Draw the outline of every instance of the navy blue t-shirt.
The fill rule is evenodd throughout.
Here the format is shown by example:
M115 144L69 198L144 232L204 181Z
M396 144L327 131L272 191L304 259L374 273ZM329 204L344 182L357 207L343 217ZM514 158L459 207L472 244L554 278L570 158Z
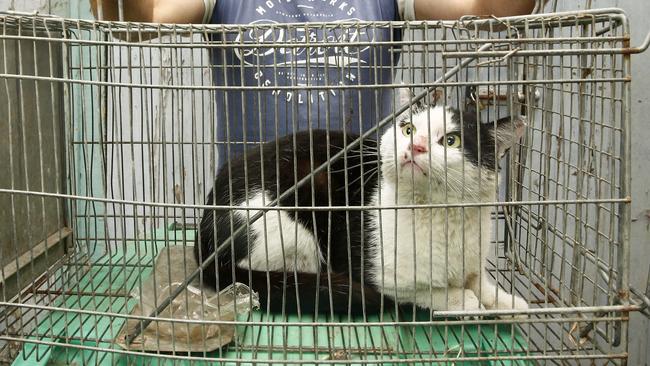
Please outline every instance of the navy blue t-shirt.
M365 132L382 118L389 114L393 107L392 90L385 88L354 88L360 86L392 83L398 52L387 45L373 45L374 41L400 41L401 34L382 27L366 27L354 25L341 27L261 27L257 29L245 28L245 32L225 32L228 44L268 43L270 47L237 47L215 48L212 57L215 86L237 87L236 89L216 90L216 116L219 165L225 163L228 156L240 154L244 148L301 130L306 130L310 124L314 128L345 129L356 134ZM378 21L400 20L395 0L217 0L211 19L212 24L272 24L305 22ZM272 47L273 43L302 43L325 42L332 45L327 47ZM359 46L337 47L339 42L371 42ZM213 36L213 42L224 42L220 33ZM263 90L254 90L249 87L270 87Z

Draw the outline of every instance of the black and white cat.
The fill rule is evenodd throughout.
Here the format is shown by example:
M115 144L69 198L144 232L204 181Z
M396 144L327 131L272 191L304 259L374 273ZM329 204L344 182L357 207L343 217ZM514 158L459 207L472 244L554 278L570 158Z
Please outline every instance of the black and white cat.
M221 289L235 281L247 284L259 294L262 309L310 312L373 312L397 302L434 310L528 309L527 301L496 288L485 271L486 258L491 252L492 228L491 207L421 208L417 205L489 202L496 200L496 178L499 158L522 136L525 125L521 119L506 118L480 126L474 113L461 113L447 107L421 106L401 116L396 124L383 133L379 144L368 139L311 180L279 204L287 209L266 211L263 217L249 225L202 275L206 283ZM194 253L199 264L258 210L251 209L265 206L357 137L341 132L315 130L281 138L264 144L221 168L206 204L241 207L234 210L205 210ZM310 210L309 207L335 207L331 210ZM408 209L394 209L401 205L416 205ZM350 206L368 208L346 210Z

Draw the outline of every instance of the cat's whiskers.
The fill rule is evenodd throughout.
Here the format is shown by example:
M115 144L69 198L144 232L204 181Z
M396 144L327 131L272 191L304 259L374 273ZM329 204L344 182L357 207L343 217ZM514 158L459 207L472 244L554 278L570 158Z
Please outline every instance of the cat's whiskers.
M334 169L330 170L331 173L335 173L347 171L347 170L356 168L370 164L374 165L378 165L378 160L371 160L367 161L362 162L364 163L360 163L353 165L349 165L340 169Z
M375 175L379 174L379 169L374 169L369 177L365 178L365 180L371 180ZM360 192L363 186L362 184L354 193L356 194ZM359 177L357 180L360 179ZM365 173L364 174L365 176Z
M375 151L378 149L376 148L378 147L374 146L363 145L362 149L365 151ZM335 147L341 149L345 148L344 147L331 143L330 146ZM348 150L349 151L359 151L359 146L353 148Z
M437 179L431 179L430 182L437 181L441 186L445 187L447 194L452 196L452 198L460 198L463 194L464 193L470 196L464 198L478 198L473 189L469 189L468 181L461 178L463 177L458 177L458 173L462 173L453 168L447 167L447 174L444 174ZM430 184L429 190L432 190L431 183Z
M475 185L476 180L469 176L468 172L465 172L465 176L463 179L463 172L453 168L447 168L446 181L444 175L438 179L439 183L446 187L447 193L452 195L453 198L461 199L463 201L478 201L481 197L479 187ZM485 188L489 188L486 183Z
M445 189L449 199L467 201L478 201L481 197L481 192L494 189L487 174L481 180L481 185L480 189L473 173L468 170L464 172L454 167L450 166L446 166L446 173L438 170L429 166L427 170L427 180L418 180L416 176L404 175L399 176L401 172L397 172L401 184L400 193L406 200L411 200L414 188L418 196L424 195L423 198L427 197L440 196L440 188ZM396 163L394 159L386 157L382 162L386 172L391 173L395 172Z
M362 179L369 180L373 176L372 174L376 174L379 170L379 168L378 167L374 167L374 168L366 170L358 177L351 181L349 181L347 186L343 186L337 189L337 191L344 190L348 188L351 185L357 182ZM370 176L368 177L364 177L368 174L371 174Z
M373 152L377 152L378 150L376 147L372 146L364 146L361 148L357 147L353 148L347 150L348 153L354 152L356 153ZM342 150L345 148L343 147L332 145L332 146Z

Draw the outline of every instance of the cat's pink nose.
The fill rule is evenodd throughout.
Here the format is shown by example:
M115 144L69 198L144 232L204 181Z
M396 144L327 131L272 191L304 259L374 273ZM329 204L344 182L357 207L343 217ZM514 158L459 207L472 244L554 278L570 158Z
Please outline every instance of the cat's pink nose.
M428 150L426 146L425 145L415 144L411 144L408 149L412 151L412 155L414 156L428 152Z

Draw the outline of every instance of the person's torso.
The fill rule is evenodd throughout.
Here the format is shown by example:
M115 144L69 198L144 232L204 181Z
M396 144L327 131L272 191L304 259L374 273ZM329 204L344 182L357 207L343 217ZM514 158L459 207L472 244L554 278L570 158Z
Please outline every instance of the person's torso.
M213 36L213 42L227 42L228 47L214 48L213 55L215 85L233 87L216 92L218 140L231 144L231 152L240 152L241 142L256 143L273 139L308 127L340 130L345 129L357 133L365 132L391 111L393 106L392 90L372 85L391 84L397 61L396 52L392 52L391 46L377 42L400 41L401 34L390 30L389 26L363 25L357 21L390 21L398 19L396 0L218 0L211 21L215 24L241 24L246 26ZM294 25L272 26L277 24L310 22L307 27ZM309 43L321 43L322 47L310 46ZM342 22L340 26L331 23Z

